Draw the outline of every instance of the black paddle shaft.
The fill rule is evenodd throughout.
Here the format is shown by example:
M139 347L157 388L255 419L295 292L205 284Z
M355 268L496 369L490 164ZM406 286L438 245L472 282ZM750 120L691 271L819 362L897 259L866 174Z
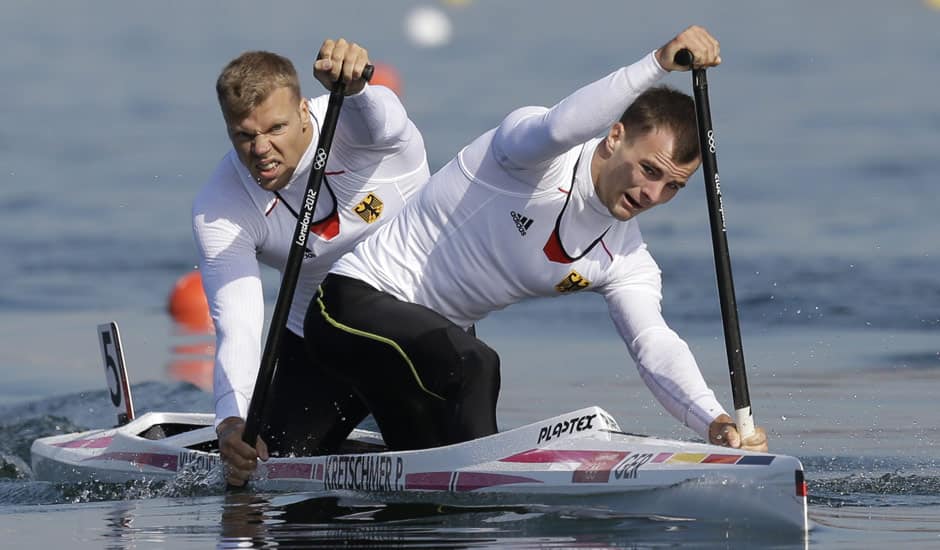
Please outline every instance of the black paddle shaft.
M705 68L692 68L692 76L695 105L712 240L727 355L731 380L733 401L736 412L751 408L732 273L717 162L716 141L711 119L706 72ZM678 51L674 59L677 64L692 66L693 56L687 49Z
M277 299L271 320L258 374L250 403L242 439L251 446L255 446L263 418L267 396L275 374L280 345L288 317L306 248L306 243L310 235L310 230L336 127L345 94L346 85L341 79L333 85L306 188L289 253L283 272ZM373 73L373 65L367 65L362 76L368 81Z

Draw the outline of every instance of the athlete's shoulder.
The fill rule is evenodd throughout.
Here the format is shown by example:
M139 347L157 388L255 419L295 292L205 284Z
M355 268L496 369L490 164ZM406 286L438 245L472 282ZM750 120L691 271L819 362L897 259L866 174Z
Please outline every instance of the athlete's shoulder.
M604 243L613 258L607 270L607 278L608 284L615 286L633 285L638 283L651 285L657 288L661 286L661 271L638 229L627 227L624 232L614 231L605 237Z
M516 108L507 114L500 122L497 135L501 138L504 133L511 131L519 125L521 121L534 117L539 117L544 115L550 110L543 106L530 105Z
M247 171L238 169L241 165L234 151L230 151L220 161L205 184L201 187L194 197L192 205L192 217L204 217L212 219L221 218L228 218L234 221L255 214L262 206L258 204L259 197L253 197L250 188L244 184ZM264 191L257 187L258 192Z
M627 256L647 248L638 223L636 219L631 219L624 222L616 222L605 239L605 243L614 255Z

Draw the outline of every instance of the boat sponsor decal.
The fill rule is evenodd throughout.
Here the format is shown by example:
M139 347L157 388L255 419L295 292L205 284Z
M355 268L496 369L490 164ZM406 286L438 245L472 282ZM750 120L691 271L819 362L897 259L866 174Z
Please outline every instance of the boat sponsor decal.
M331 456L326 459L324 477L325 489L330 490L390 491L399 491L403 490L404 460L400 457L396 457L369 455L345 455L343 456Z
M78 439L59 443L52 444L52 446L66 448L104 448L111 444L112 436L106 436L104 437L94 437Z
M537 442L537 444L557 438L563 435L589 430L594 428L593 422L598 414L591 414L577 417L554 424L550 424L541 428Z
M609 481L612 468L625 457L629 453L621 452L604 452L597 454L590 460L581 464L577 470L572 474L572 483L608 483Z
M772 463L774 459L774 455L748 455L713 453L673 453L666 452L659 453L652 459L651 463L690 463L752 465L768 465Z
M188 470L203 472L209 472L221 463L221 458L217 455L211 455L204 453L192 451L179 452L177 459L178 463L178 471Z
M169 454L130 452L111 452L83 459L83 461L98 460L106 460L127 462L136 466L148 466L162 469L174 472L178 470L178 456Z
M267 466L267 479L311 479L311 475L313 471L313 465L308 463L272 463Z
M555 450L534 449L500 459L501 462L555 464L561 464L570 465L573 470L572 483L608 483L611 470L630 453L619 451L580 450Z
M405 476L405 489L410 490L465 492L498 486L523 483L543 483L540 480L522 476L496 473L466 472L444 472L432 472L410 473Z
M627 479L636 479L638 476L638 470L645 464L654 458L653 453L633 453L617 465L614 470L614 476L616 480Z
M324 475L324 463L316 463L313 478L318 481L323 481Z

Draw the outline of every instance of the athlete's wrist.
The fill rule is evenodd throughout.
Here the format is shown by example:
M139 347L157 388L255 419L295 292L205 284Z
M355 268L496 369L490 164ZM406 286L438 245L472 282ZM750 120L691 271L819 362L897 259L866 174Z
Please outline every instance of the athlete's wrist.
M216 433L219 440L225 439L229 436L236 432L244 429L245 421L239 417L228 417L219 423L216 429Z

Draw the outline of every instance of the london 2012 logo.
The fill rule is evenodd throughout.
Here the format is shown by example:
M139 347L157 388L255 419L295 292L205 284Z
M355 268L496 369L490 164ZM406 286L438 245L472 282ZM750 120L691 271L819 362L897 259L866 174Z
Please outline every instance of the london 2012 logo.
M327 153L323 148L319 148L317 151L314 164L314 168L318 170L322 169L324 167L327 157Z

